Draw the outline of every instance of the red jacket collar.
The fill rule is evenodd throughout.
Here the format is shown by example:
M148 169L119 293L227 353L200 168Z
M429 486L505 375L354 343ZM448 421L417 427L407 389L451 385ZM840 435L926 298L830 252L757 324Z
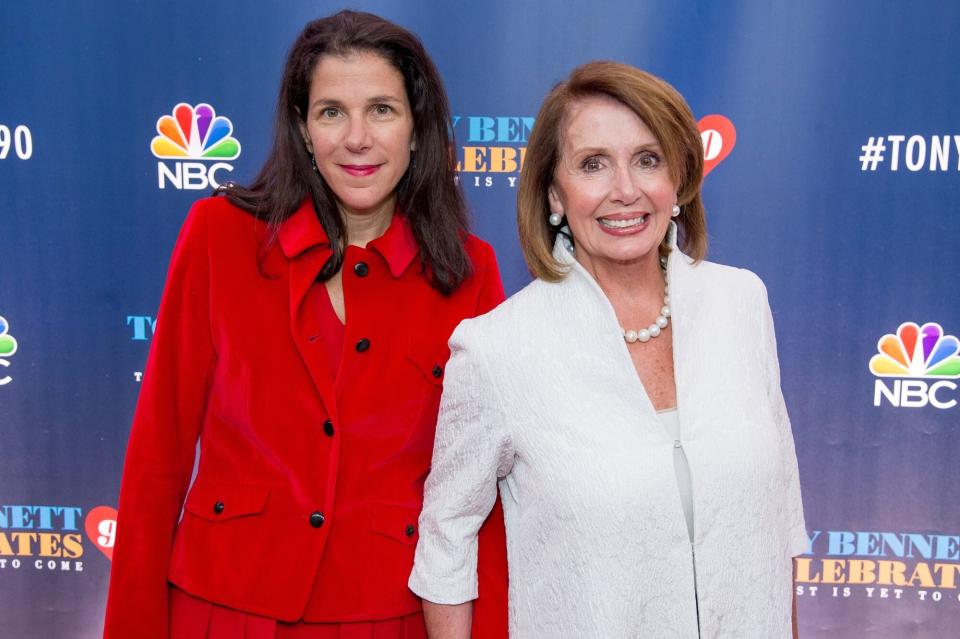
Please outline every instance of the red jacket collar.
M322 246L330 250L328 237L316 214L311 198L307 198L299 208L281 224L279 232L279 242L285 256L289 259L294 259L314 247ZM406 216L397 209L388 228L382 236L368 243L367 248L375 250L385 259L394 277L400 277L420 251Z

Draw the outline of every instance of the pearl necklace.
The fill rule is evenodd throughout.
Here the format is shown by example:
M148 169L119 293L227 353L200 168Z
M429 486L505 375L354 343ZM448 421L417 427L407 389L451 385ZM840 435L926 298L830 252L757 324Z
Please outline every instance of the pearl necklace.
M668 326L671 315L669 292L669 284L666 277L667 256L660 256L660 265L663 275L665 283L663 305L660 310L660 314L656 318L653 323L646 328L635 330L628 330L621 327L622 335L626 342L631 344L637 342L647 342L651 339L659 336L662 330Z

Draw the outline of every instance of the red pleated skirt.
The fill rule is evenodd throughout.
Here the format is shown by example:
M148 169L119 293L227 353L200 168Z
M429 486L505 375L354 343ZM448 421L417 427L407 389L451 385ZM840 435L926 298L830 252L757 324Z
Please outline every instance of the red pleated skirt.
M287 623L221 606L195 597L176 587L171 587L169 616L170 622L170 639L428 639L421 611L402 617L376 621L336 623Z

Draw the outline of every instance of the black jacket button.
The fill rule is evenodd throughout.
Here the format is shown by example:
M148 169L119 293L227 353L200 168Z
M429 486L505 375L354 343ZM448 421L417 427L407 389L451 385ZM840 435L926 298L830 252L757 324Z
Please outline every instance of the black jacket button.
M409 523L406 527L404 532L407 537L411 537L415 534L416 530L414 525L410 524Z
M315 528L319 528L324 524L325 518L322 512L315 512L310 515L309 520L311 526Z
M217 501L213 506L213 512L216 514L221 514L223 511L225 507L224 503L221 501Z
M439 378L443 375L443 370L441 366L439 365L435 365L432 370L432 374L434 378Z
M359 277L365 277L369 272L369 268L366 263L361 261L356 263L353 268L355 274Z
M334 435L334 427L332 421L328 419L323 424L323 431L326 436L331 437Z
M356 351L361 353L367 351L370 347L370 340L367 338L362 338L357 342L355 347Z

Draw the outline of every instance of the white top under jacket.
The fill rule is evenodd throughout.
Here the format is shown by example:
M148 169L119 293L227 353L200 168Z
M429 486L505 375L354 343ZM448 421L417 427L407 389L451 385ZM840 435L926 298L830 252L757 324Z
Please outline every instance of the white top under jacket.
M415 565L408 584L415 593L434 603L457 604L477 598L476 533L496 500L498 480L505 514L509 567L510 638L515 639L696 639L698 616L702 638L783 639L791 637L792 558L808 550L794 445L780 386L774 332L765 287L753 272L705 262L695 264L675 248L668 264L678 409L691 476L695 517L694 560L675 479L672 438L666 433L636 374L612 306L593 278L559 241L553 254L572 269L561 283L535 281L485 316L463 321L451 338L431 473L427 481Z

